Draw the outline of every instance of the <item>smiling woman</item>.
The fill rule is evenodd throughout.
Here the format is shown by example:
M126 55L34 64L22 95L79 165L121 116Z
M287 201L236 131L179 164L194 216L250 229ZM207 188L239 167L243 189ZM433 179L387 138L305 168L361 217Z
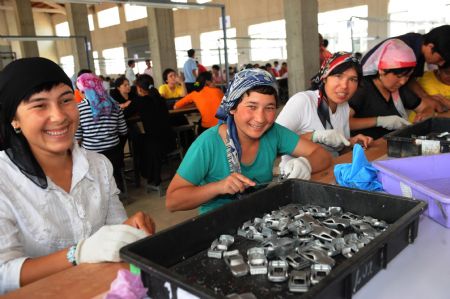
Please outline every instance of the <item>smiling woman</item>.
M298 158L297 163L288 171L293 178L309 179L312 172L317 172L329 166L331 161L330 155L319 146L305 139L300 139L295 133L280 125L274 124L276 107L277 87L275 79L267 72L259 69L246 69L236 74L216 114L222 122L207 130L198 137L189 149L167 190L166 201L167 208L172 211L193 209L200 206L200 213L204 213L230 202L250 187L254 187L259 182L267 182L272 180L272 171L274 162L278 154L290 154Z
M71 82L60 67L51 61L43 58L24 58L8 64L0 74L0 135L3 142L3 149L0 153L0 168L2 172L0 179L0 294L4 293L80 263L93 263L107 261L120 261L119 248L154 232L154 225L150 217L141 212L127 219L125 211L118 198L118 190L112 176L112 166L104 156L82 149L74 141L74 136L79 124L79 114L74 98Z

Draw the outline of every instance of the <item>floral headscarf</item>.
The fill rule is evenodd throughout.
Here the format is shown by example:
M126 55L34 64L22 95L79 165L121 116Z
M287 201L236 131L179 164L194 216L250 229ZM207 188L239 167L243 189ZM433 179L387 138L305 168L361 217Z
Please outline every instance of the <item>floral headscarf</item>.
M329 127L333 128L331 124L329 113L329 107L327 103L326 95L324 91L324 81L335 68L344 63L351 62L358 66L359 66L359 60L350 53L344 52L336 52L326 61L322 65L320 70L318 74L312 78L313 88L319 90L318 108L317 109L318 115L325 129L327 129L327 122Z
M76 82L78 89L84 93L89 102L91 109L94 121L97 122L102 115L110 115L112 111L116 111L119 110L119 107L115 101L109 96L107 92L104 88L101 79L93 74L89 73L85 73L78 77Z
M231 109L233 108L244 93L250 89L257 86L272 86L278 93L278 89L276 81L272 75L265 70L253 68L255 69L246 69L239 72L235 75L233 80L229 83L227 91L225 94L217 111L216 116L220 121L222 123L227 123L227 156L231 172L241 172L240 167L241 148L233 115L230 114Z

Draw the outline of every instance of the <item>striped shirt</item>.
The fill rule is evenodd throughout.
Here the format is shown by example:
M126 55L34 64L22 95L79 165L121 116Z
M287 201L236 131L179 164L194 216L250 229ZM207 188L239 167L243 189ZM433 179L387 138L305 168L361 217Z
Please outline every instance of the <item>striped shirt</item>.
M127 135L127 127L122 110L112 112L110 116L101 115L96 123L94 121L90 105L87 99L85 99L78 105L80 116L80 124L75 136L76 140L81 140L81 146L89 150L100 152L110 149L120 143L119 135Z

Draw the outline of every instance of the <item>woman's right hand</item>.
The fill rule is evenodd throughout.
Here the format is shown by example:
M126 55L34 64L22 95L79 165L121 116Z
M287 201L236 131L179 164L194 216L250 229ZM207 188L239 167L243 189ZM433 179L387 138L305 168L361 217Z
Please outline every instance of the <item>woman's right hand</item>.
M220 189L220 193L223 194L234 194L244 192L246 188L257 185L256 184L256 183L245 176L239 173L231 173L229 176L219 182Z
M121 261L119 254L119 250L124 246L134 242L147 236L148 235L144 231L125 224L120 224L116 225L106 225L102 227L90 237L84 240L81 240L77 245L75 253L75 257L77 264L86 263L113 262L117 262Z

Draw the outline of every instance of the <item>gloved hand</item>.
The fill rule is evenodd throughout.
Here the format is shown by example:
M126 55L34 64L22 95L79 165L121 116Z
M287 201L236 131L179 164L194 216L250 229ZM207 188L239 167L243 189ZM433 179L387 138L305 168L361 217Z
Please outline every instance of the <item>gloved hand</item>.
M287 175L287 178L296 178L308 180L311 178L311 173L312 169L310 164L308 160L306 158L302 157L298 157L290 160L284 165L282 172L282 174Z
M316 143L320 143L325 144L334 148L335 148L339 147L343 145L348 146L350 145L350 143L342 134L337 131L333 129L331 130L318 130L313 133L312 137L312 141Z
M117 225L106 225L102 227L90 237L84 240L81 240L77 245L75 253L75 257L77 264L84 263L113 262L118 262L121 260L119 256L119 250L124 246L147 236L147 234L143 231L130 226L128 225L121 224Z
M392 115L388 116L381 116L377 117L376 126L378 127L382 127L389 130L394 130L410 125L411 123L399 116L395 115Z

